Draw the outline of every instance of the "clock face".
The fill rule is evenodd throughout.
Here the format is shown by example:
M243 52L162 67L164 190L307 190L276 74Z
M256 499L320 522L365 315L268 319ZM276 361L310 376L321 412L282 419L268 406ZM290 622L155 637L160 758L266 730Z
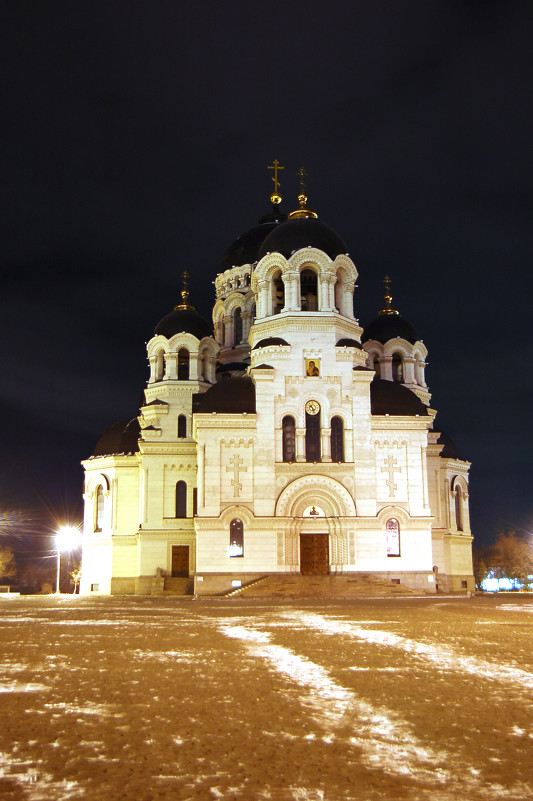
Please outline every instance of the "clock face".
M311 415L315 415L319 412L320 408L319 404L316 400L311 400L306 403L305 408L306 412Z

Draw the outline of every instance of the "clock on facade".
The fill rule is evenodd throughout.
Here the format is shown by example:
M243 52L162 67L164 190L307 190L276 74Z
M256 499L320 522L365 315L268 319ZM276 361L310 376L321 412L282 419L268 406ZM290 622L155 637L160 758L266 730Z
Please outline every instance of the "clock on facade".
M316 400L311 400L306 403L305 407L305 411L309 414L311 415L315 415L319 412L320 408L319 404Z

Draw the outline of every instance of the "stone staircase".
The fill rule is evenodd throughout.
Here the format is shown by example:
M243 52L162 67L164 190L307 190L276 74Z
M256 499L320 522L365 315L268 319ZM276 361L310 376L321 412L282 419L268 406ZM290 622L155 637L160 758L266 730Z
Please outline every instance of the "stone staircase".
M164 583L163 596L181 596L192 595L194 591L194 582L192 578L186 577L167 577L164 578Z
M259 598L285 599L306 598L334 599L351 598L386 597L396 596L421 595L421 591L399 584L366 574L348 575L338 574L326 575L272 574L259 579L235 590L228 592L225 597L233 597L246 599Z

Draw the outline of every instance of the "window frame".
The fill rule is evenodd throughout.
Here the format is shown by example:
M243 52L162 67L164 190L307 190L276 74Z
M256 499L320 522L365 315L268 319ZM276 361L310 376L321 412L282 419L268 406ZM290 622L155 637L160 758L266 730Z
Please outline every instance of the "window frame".
M244 526L242 520L235 518L230 522L230 532L228 552L228 556L231 558L244 558Z
M386 541L387 558L396 558L401 557L401 539L400 524L397 518L392 517L387 520L385 525ZM390 524L395 524L394 526Z

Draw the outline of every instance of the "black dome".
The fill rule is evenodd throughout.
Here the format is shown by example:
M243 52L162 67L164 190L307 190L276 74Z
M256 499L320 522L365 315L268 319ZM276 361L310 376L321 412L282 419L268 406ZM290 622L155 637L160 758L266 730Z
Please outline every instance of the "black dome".
M360 349L362 348L361 344L355 340L350 338L341 338L336 342L336 347L354 347Z
M418 397L411 390L397 382L374 378L370 385L371 395L371 413L375 415L380 415L427 416L427 408Z
M225 271L235 266L240 266L246 264L252 264L258 260L258 251L264 239L282 222L286 219L286 216L281 214L275 209L271 214L267 215L260 220L258 225L241 235L229 246L224 255L222 261L221 270Z
M260 341L254 346L253 350L269 346L274 345L288 346L290 344L287 341L279 337L269 337Z
M200 340L205 337L212 335L212 328L206 320L193 308L177 309L170 313L160 320L155 329L154 335L162 335L169 339L176 334L184 332L189 333L193 335Z
M216 375L217 381L224 380L231 377L238 377L244 375L247 371L250 365L248 362L240 361L233 361L235 362L222 363L218 363L216 369Z
M309 246L322 250L333 260L337 255L347 253L347 248L344 242L334 230L316 218L293 218L286 221L277 226L264 240L259 249L258 259L270 252L278 252L288 258L294 253Z
M461 457L457 448L455 444L449 435L441 431L439 436L437 440L437 443L444 446L441 451L440 456L444 458L456 459L461 460Z
M138 442L140 431L140 427L137 417L130 420L126 420L116 423L107 430L99 439L93 452L92 456L124 455L138 452L139 448Z
M199 394L195 396L195 412L206 413L216 412L221 413L255 413L256 409L255 402L255 385L249 376L227 378L214 385L204 393Z
M412 325L398 314L385 314L379 316L365 327L361 340L363 343L369 340L375 340L384 344L393 338L400 337L414 345L420 339L416 330Z

